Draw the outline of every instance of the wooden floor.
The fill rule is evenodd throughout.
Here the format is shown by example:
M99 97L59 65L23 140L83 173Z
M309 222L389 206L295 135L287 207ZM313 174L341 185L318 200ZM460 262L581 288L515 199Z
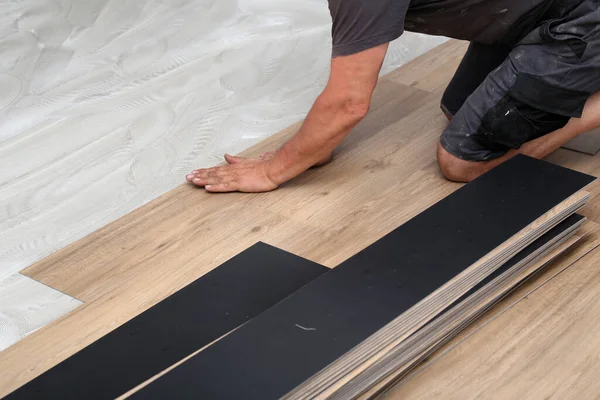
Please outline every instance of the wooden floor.
M185 184L24 270L24 274L86 303L82 306L0 353L0 396L8 393L259 240L279 247L332 268L461 186L442 179L436 164L435 149L439 135L447 123L438 106L441 93L465 50L464 43L450 42L381 79L369 115L340 146L331 165L308 172L269 194L210 194ZM598 393L597 359L600 348L598 337L600 275L595 267L600 261L600 249L577 262L481 329L470 329L471 335L441 356L434 356L431 366L392 393L392 398L510 397L508 390L534 398L559 397L585 397L586 393ZM548 160L585 172L600 176L600 158L561 149ZM247 156L273 149L295 131L297 124L246 151ZM552 276L551 272L560 270L561 261L504 302L504 308ZM593 197L583 213L593 221L600 221L599 182L588 187ZM502 305L493 311L499 315Z

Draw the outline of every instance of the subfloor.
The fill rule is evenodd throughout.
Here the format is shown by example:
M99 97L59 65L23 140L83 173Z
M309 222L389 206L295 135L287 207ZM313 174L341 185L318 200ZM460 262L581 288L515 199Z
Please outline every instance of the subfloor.
M442 179L436 164L435 151L439 135L447 123L438 106L441 94L465 50L465 43L451 41L383 77L378 85L368 117L356 128L335 153L334 160L329 166L311 170L273 192L261 194L214 194L183 184L24 270L23 274L84 302L80 307L33 333L0 354L0 395L8 393L259 240L332 268L461 186ZM590 398L600 392L599 370L600 342L598 332L600 317L600 252L598 248L558 275L563 258L496 307L463 336L431 357L429 366L390 393L392 399L453 398ZM547 160L584 172L600 176L600 158L562 149ZM243 154L256 155L275 148L297 129L297 124L253 146ZM589 186L593 197L583 213L591 220L600 223L600 181ZM536 289L513 307L507 307Z
M53 290L18 273L23 269L183 183L188 171L220 162L225 152L239 152L302 118L326 82L329 70L331 18L325 0L278 1L274 0L85 0L11 0L0 2L0 350L82 304L80 300ZM445 40L408 34L393 43L383 72L402 64Z

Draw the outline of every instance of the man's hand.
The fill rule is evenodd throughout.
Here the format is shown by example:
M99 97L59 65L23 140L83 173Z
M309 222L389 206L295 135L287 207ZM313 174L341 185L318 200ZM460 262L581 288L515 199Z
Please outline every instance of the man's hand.
M271 191L277 188L278 184L269 176L269 169L272 157L268 159L250 159L228 155L224 156L229 165L204 169L199 169L194 171L185 178L195 185L204 187L207 191L214 192L229 192L233 191L248 192L264 192Z
M388 47L387 43L351 55L333 58L331 64L331 71L328 83L324 90L316 100L298 132L274 154L269 154L260 159L247 159L225 156L229 165L193 171L186 179L213 192L227 192L231 191L258 192L274 190L281 184L295 177L311 167L325 164L330 161L332 152L344 138L362 119L368 112L373 91L377 83L379 73Z

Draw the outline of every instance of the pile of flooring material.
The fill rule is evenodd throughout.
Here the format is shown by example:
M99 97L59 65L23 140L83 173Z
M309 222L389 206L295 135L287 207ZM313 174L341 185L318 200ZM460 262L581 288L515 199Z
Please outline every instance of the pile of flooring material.
M329 272L319 277L224 338L133 394L133 398L219 398L272 399L354 398L374 393L379 387L401 375L460 330L523 280L576 241L575 233L586 219L574 213L587 203L589 195L581 190L594 178L558 166L523 156L517 156L453 193Z
M255 246L184 288L14 392L9 398L67 398L214 399L344 399L373 397L382 392L530 276L578 241L577 231L586 221L577 211L585 205L590 195L582 190L594 177L524 156L517 156L453 193L331 270L268 246Z
M585 221L585 217L575 214L569 217L534 242L487 277L422 328L405 340L400 340L380 351L380 354L369 359L358 372L335 383L331 399L344 399L361 397L369 398L407 374L412 368L438 348L451 339L469 324L521 283L574 244L581 238L575 234Z

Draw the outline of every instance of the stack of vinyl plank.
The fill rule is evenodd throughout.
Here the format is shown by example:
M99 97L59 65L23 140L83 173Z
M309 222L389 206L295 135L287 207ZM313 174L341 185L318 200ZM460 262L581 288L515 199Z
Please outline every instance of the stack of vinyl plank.
M510 275L517 274L524 269L529 270L539 256L543 256L571 237L585 219L578 215L573 215L558 226L522 250L513 258L502 265L513 249L527 244L531 238L542 232L555 221L573 212L576 206L582 204L585 198L584 194L578 194L555 208L551 213L545 215L523 233L522 241L511 238L504 248L497 249L498 253L485 258L469 268L364 341L354 349L289 394L286 398L295 399L315 398L320 395L327 397L335 393L334 398L346 399L355 397L370 388L389 373L399 373L398 368L408 368L414 359L422 357L432 345L436 344L457 326L461 325L485 306L487 302L494 300L493 293L506 288L507 284L502 280L510 280ZM446 306L468 287L478 287L482 276L487 276L490 271L502 271L509 266L507 271L456 305ZM423 326L424 321L432 321L427 325ZM531 246L537 247L536 251L532 251ZM472 274L465 274L469 269ZM550 214L555 214L555 220Z
M224 338L133 394L132 398L189 398L195 395L205 398L305 399L334 397L348 399L367 393L383 381L405 371L450 337L546 262L576 241L574 234L586 219L574 213L588 201L588 193L581 191L594 178L552 164L522 156L517 156L455 192L327 273L319 277Z
M575 214L563 221L519 253L446 309L440 315L407 339L384 351L380 358L369 360L356 375L354 379L346 379L345 384L334 388L331 399L366 398L376 395L380 389L388 387L389 383L400 379L416 365L442 345L451 339L463 329L525 280L577 242L581 238L575 234L585 221L585 217Z
M517 156L453 193L331 270L264 245L252 248L168 298L12 393L8 398L138 398L261 399L366 398L375 396L455 335L530 276L578 241L577 231L587 220L576 212L586 204L590 195L582 190L595 178L526 156ZM99 367L103 374L98 379L92 372ZM143 371L127 374L137 364Z

